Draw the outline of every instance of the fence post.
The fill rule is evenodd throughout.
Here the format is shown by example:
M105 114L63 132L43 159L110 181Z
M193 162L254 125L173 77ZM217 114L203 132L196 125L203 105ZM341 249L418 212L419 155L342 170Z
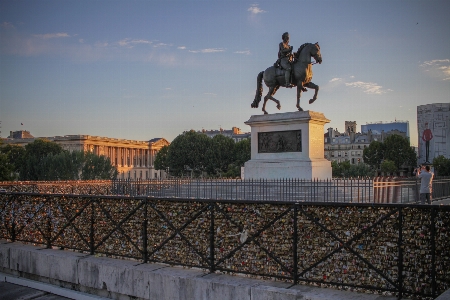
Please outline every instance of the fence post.
M148 224L147 202L147 198L148 200L147 196L144 200L144 215L142 236L143 240L143 262L146 263L148 262L148 244L147 229Z
M94 255L94 246L95 248L94 241L94 222L95 218L94 209L94 202L92 198L91 201L91 208L90 225L90 254L93 255Z
M214 254L214 248L215 250L214 243L214 218L214 212L215 214L214 207L214 203L212 202L210 202L210 207L209 205L210 213L210 244L209 248L210 252L209 254L210 258L210 273L214 273L215 272L215 268L214 263L215 263Z
M398 294L398 299L402 299L403 285L403 277L402 272L403 274L403 253L402 246L403 248L402 241L403 237L402 237L403 217L403 209L401 206L399 209L399 228L398 249L398 283L399 287Z
M297 227L298 203L295 203L294 205L293 230L293 279L293 283L295 286L298 282L298 257L297 253L298 235Z
M435 226L436 216L436 211L434 206L431 206L431 257L431 261L432 267L431 274L432 284L431 282L432 292L432 297L435 298L439 295L436 294L436 251L435 242L436 230Z
M47 228L47 233L45 239L46 237L46 248L49 249L51 248L51 234L52 228L51 211L51 205L49 205L47 209Z

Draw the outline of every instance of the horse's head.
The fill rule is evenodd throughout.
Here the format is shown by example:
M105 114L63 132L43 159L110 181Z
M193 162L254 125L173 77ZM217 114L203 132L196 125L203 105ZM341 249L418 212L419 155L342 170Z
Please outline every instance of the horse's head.
M310 63L312 56L316 61L317 63L321 64L322 60L321 52L320 51L320 47L318 43L313 44L311 43L306 43L302 45L301 45L295 55L296 59L304 63Z
M320 50L320 47L318 42L312 45L314 46L312 52L311 50L311 55L320 65L322 62L322 58Z

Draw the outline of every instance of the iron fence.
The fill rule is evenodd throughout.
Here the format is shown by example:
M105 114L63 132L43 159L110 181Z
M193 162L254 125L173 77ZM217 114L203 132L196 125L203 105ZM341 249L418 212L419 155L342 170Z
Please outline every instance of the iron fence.
M161 198L208 199L215 199L263 201L321 202L370 203L418 203L420 181L415 178L404 178L376 177L368 179L300 180L291 179L269 180L249 180L201 179L139 180L75 181L58 181L48 182L44 181L30 182L0 182L0 188L13 192L26 192L60 194L101 195L150 196ZM450 198L450 178L441 178L433 179L432 200Z
M152 196L160 198L220 199L260 201L324 202L373 203L419 203L419 196L420 180L413 178L401 178L378 177L371 179L348 179L314 180L287 179L273 180L212 180L190 179L155 180L112 180L112 193L116 195L143 196ZM450 197L450 178L441 178L433 180L433 190L432 199L437 200Z
M450 287L450 240L449 236L450 220L450 206L395 204L268 201L169 199L146 197L51 194L7 192L0 194L0 238L84 252L92 254L135 259L144 262L156 262L204 269L213 272L244 274L261 278L282 280L296 285L301 283L394 295L400 299L406 296L411 296L421 299L433 299Z

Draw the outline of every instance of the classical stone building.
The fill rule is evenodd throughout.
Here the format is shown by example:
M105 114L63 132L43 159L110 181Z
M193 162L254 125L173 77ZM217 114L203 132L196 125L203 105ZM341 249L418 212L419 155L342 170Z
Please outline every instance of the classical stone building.
M377 141L382 142L390 135L395 134L400 135L409 139L407 132L396 130L391 130L387 132L383 131L379 133L373 133L370 129L365 133L356 133L356 122L346 121L345 124L346 131L344 133L340 133L337 129L329 128L327 132L324 136L324 157L330 161L343 162L347 160L352 164L363 162L363 150L370 145L371 141Z
M231 130L225 130L221 128L219 129L221 130L207 130L203 129L202 131L196 131L199 133L203 133L207 135L208 137L212 138L216 135L220 134L231 138L236 142L238 142L245 139L249 139L252 133L248 132L242 132L240 128L234 127L233 126Z
M141 141L111 138L86 135L68 135L64 136L58 136L41 138L55 142L60 145L66 150L72 151L76 150L81 151L89 151L99 155L103 155L109 158L112 164L117 168L119 173L118 178L123 179L152 179L164 177L166 172L154 169L154 163L157 152L164 146L170 144L165 138L157 138L146 141ZM18 132L13 132L9 138L2 140L7 144L14 144L22 146L32 142L37 138L33 137L21 138L14 138L14 136L21 136Z

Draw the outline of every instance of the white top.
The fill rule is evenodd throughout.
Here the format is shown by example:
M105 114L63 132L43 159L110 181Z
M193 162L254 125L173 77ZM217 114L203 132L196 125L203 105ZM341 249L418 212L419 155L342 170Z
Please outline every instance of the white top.
M429 172L425 171L423 171L418 174L417 177L421 179L420 192L421 193L431 193L432 187L432 182L433 174Z

